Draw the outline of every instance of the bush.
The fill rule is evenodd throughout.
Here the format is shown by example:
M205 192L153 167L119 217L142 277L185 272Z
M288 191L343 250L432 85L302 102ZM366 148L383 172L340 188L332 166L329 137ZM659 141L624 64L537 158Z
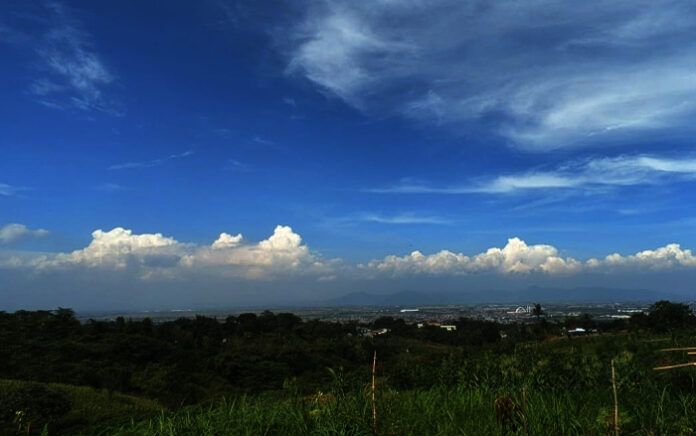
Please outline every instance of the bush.
M4 427L15 425L18 417L24 425L31 423L32 428L38 429L55 421L70 411L72 407L71 402L63 392L50 389L38 384L31 383L11 389L6 389L0 392L0 421Z

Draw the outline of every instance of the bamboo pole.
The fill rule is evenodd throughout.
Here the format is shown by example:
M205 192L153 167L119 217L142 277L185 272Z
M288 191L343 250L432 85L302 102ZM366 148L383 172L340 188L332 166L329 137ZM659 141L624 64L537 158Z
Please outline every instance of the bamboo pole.
M528 427L527 410L526 389L526 387L523 387L522 395L523 405L523 414L524 422L523 420L524 428L524 436L528 436Z
M676 368L680 368L692 366L696 366L696 362L691 362L687 363L679 364L664 366L652 368L655 370L667 370Z
M679 348L669 348L661 349L660 351L664 352L681 351L696 351L696 347L683 347Z
M376 430L376 421L377 419L376 414L376 410L375 387L375 383L376 361L376 349L374 352L372 370L372 398L373 420L373 429Z
M611 364L612 374L612 384L614 400L614 424L615 436L619 436L619 422L618 399L616 383L615 366L615 362L612 358Z

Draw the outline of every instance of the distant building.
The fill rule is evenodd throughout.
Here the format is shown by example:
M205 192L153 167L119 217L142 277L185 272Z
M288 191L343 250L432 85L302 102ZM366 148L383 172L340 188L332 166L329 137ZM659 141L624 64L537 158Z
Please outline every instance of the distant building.
M387 334L390 330L385 328L373 330L371 329L362 327L358 329L358 332L360 336L364 337L368 337L372 338L373 337Z
M527 306L520 306L515 309L517 310L512 311L508 311L507 314L522 315L526 315L530 313L531 309L529 305Z
M416 324L418 328L429 327L439 327L448 331L456 331L456 325L447 325L436 322L426 322L424 323L418 323Z
M575 328L573 328L566 331L566 333L570 336L580 336L594 334L598 333L597 329L586 329L579 327Z

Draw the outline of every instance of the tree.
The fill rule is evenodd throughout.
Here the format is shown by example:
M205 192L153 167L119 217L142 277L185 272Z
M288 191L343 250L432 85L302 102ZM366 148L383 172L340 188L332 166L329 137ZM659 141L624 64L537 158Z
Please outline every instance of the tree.
M545 312L544 312L540 303L535 303L533 308L531 312L531 314L537 318L537 320L539 320L541 316L545 315Z
M671 331L675 329L683 328L696 325L696 317L687 305L680 303L673 303L666 300L662 300L650 305L649 312L647 319L649 327L657 331Z

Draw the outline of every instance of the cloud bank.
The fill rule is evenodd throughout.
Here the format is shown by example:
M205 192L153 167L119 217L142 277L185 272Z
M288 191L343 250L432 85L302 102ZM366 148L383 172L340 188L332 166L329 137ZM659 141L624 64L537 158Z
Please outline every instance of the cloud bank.
M199 246L195 244L183 243L160 233L133 234L132 230L117 227L109 231L97 230L92 233L92 240L87 247L70 252L50 254L40 253L34 256L29 253L19 256L13 255L6 257L0 266L31 270L36 272L58 270L82 269L120 271L124 274L134 274L143 279L163 278L172 279L181 279L190 274L200 273L215 274L221 277L242 277L248 279L270 280L281 276L306 275L320 275L336 265L336 261L325 261L303 244L300 236L289 227L278 225L270 237L255 243L247 243L240 234L233 236L224 232L209 246ZM24 234L45 235L44 230L30 231L21 225L10 225L0 230L0 241L13 240Z
M0 250L0 294L3 298L4 308L51 307L58 305L102 310L119 308L208 307L256 305L272 306L322 303L339 295L358 291L379 293L426 289L435 292L460 292L465 300L468 291L519 290L535 285L558 287L559 291L570 286L611 286L672 291L688 295L696 272L696 257L690 250L674 244L626 255L614 253L604 257L581 260L564 254L559 248L546 244L529 244L519 238L512 238L502 246L470 254L446 250L430 253L417 251L404 255L390 255L361 264L351 264L340 259L328 259L310 248L291 227L278 225L267 239L250 242L240 234L222 233L209 244L186 243L160 233L138 233L120 227L92 232L92 241L83 248L59 253Z
M34 273L79 270L111 271L145 280L185 280L198 274L255 281L279 281L300 277L321 281L344 279L408 276L457 276L481 274L495 274L503 276L520 276L538 274L551 276L596 273L662 271L691 269L696 270L696 258L691 251L675 244L627 255L614 253L602 258L591 258L584 261L562 255L558 248L545 244L529 244L517 237L510 238L503 247L492 247L483 252L469 255L444 250L428 255L416 250L405 256L391 255L362 264L351 266L339 259L326 259L303 243L301 236L290 227L278 225L267 239L250 243L240 234L234 235L224 232L209 245L183 243L160 233L135 234L130 230L118 227L109 231L97 230L92 233L92 241L84 248L70 252L53 254L24 252L20 255L0 252L0 268L30 271ZM9 242L28 235L45 236L48 232L42 229L30 230L19 224L11 224L0 229L0 241Z

